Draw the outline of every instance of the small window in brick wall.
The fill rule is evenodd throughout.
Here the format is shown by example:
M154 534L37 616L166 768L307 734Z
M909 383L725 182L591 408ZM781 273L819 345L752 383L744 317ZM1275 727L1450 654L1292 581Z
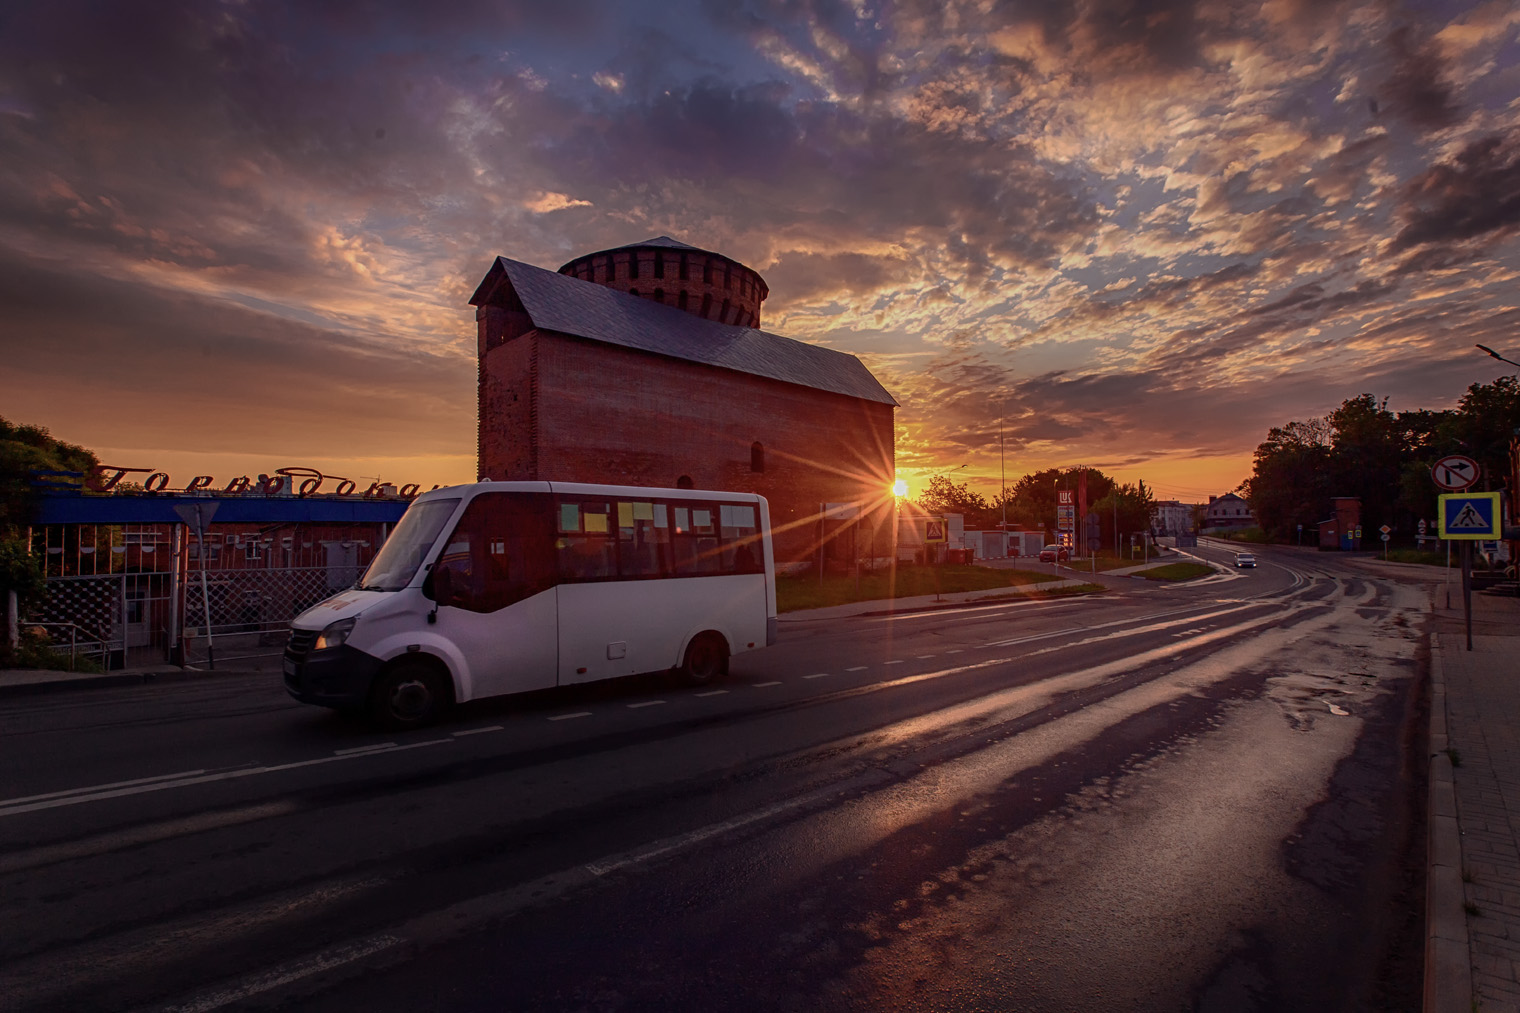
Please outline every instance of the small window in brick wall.
M665 275L664 266L664 259L662 251L656 251L654 258L654 277L657 279L663 279Z
M663 304L665 301L665 293L663 289L657 289L654 290L653 297L654 301Z
M762 442L756 441L751 446L751 472L762 473L765 471L765 465L764 448Z
M683 290L678 293L678 308L684 311L688 310L688 292Z
M681 489L694 489L694 484L692 478L688 475L682 475L677 479L676 488Z

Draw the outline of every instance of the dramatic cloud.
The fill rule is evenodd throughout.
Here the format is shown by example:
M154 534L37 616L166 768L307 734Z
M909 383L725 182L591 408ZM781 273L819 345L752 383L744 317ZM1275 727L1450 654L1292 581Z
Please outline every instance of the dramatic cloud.
M664 234L744 260L768 279L767 328L859 354L900 399L898 459L910 479L961 465L976 484L1042 467L1087 462L1190 499L1235 486L1268 426L1320 414L1364 390L1391 396L1394 408L1443 407L1492 373L1472 342L1513 348L1520 264L1520 11L1498 0L1407 5L1371 0L1037 0L991 5L974 0L674 0L664 5L474 1L438 7L364 0L327 4L231 0L218 3L51 3L20 6L0 35L0 411L78 442L151 457L172 451L241 472L308 459L425 483L473 479L474 325L467 298L496 253L554 268L577 254Z

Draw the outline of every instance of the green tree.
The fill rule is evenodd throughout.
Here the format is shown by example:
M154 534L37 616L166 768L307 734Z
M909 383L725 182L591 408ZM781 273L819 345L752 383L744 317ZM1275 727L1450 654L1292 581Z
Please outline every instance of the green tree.
M27 527L34 521L38 498L35 473L53 471L88 472L97 462L95 455L86 449L54 439L45 427L13 424L0 416L0 614L6 610L10 591L16 592L23 614L27 604L40 596L44 590L41 562L32 554L26 540Z
M1328 510L1332 430L1327 419L1312 419L1305 421L1295 421L1270 429L1267 440L1258 446L1254 455L1252 477L1245 482L1243 494L1250 504L1259 524L1270 536L1284 539L1300 524L1312 528Z
M936 475L931 478L928 488L917 498L917 504L927 513L958 513L963 515L966 529L977 530L984 526L990 509L988 502L981 494L971 491L966 483L954 484L948 476Z

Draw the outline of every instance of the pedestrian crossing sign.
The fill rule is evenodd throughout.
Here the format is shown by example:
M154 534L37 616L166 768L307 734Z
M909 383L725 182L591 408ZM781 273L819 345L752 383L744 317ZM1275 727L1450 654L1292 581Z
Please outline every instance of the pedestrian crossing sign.
M1474 493L1468 492L1440 495L1439 500L1439 537L1444 539L1467 540L1490 540L1500 538L1500 492Z

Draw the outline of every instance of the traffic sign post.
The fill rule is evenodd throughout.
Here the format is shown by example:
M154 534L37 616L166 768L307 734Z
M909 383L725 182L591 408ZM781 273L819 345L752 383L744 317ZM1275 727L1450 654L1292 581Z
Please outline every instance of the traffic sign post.
M1462 455L1449 455L1437 461L1432 467L1432 478L1436 485L1448 491L1460 491L1470 488L1477 480L1481 473L1481 468L1475 460Z
M207 551L205 532L220 504L219 500L177 504L173 508L187 526L193 527L196 533L198 547L197 552L200 562L200 573L208 656L208 670L215 670L209 594L206 567Z
M1500 492L1469 493L1464 492L1439 495L1438 533L1443 539L1461 541L1461 567L1467 650L1472 651L1471 614L1471 551L1472 541L1500 538Z

